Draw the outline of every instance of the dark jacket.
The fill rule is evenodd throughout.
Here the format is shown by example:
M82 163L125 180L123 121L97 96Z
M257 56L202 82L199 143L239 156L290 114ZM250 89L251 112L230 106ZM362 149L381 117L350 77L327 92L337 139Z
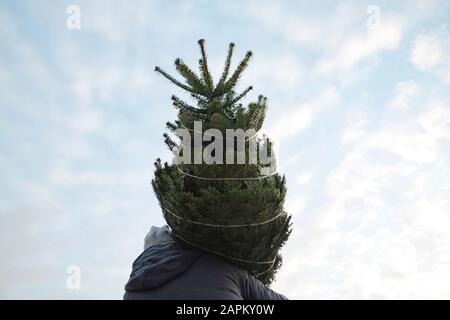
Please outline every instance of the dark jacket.
M190 249L180 246L175 240L166 240L161 243L153 243L134 261L129 281L125 287L124 299L130 300L143 299L167 299L236 300L281 300L287 298L269 289L245 270L229 263L217 256L197 250Z

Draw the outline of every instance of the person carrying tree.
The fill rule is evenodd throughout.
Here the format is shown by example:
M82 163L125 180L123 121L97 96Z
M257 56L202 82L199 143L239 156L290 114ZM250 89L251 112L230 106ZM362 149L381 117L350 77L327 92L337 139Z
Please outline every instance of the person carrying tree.
M249 51L233 73L229 74L234 45L230 43L223 72L219 81L215 84L209 70L203 39L198 41L202 57L199 61L200 75L191 70L180 58L175 60L176 68L186 82L180 82L157 66L156 71L187 92L196 103L196 108L176 96L172 96L173 105L178 109L178 120L167 123L167 128L182 141L177 144L170 135L164 134L165 142L175 156L173 164L155 162L155 175L152 184L167 223L163 228L152 227L146 239L143 253L135 260L129 280L125 286L124 299L236 299L257 300L288 299L269 288L282 262L279 250L286 242L291 232L291 217L283 208L286 191L286 179L277 173L270 140L257 134L263 123L267 106L265 97L261 95L246 107L239 102L253 87L249 87L238 95L234 90L242 73L246 68L252 55Z

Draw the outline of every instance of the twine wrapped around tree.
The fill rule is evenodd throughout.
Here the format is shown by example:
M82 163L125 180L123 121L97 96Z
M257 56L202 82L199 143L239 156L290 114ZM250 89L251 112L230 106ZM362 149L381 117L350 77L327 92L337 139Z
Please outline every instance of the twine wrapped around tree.
M226 163L226 152L237 153L238 143L227 144L226 129L253 129L257 132L262 127L267 107L266 98L261 95L246 107L239 103L253 87L249 87L238 95L234 90L241 75L246 68L253 53L249 50L234 72L230 76L230 68L234 45L230 43L224 69L219 81L215 85L209 69L203 40L199 40L201 55L199 62L200 76L191 70L180 58L175 60L176 69L184 79L184 83L179 81L158 67L154 70L189 93L196 106L191 105L176 96L172 96L173 105L178 109L178 119L173 122L167 122L167 128L174 133L183 128L192 133L192 139L178 144L169 134L164 134L165 142L170 150L182 153L183 145L189 144L193 150L190 163L161 163L159 158L155 163L155 177L152 184L165 218L173 233L182 243L221 256L230 262L246 269L267 285L271 283L282 261L279 251L289 237L291 230L291 217L283 209L286 190L284 177L276 173L274 161L269 165L260 163L262 146L272 155L272 145L268 137L258 138L256 134L244 141L244 153L245 163ZM201 121L201 134L212 128L220 130L223 137L222 145L226 147L222 160L211 164L202 163L194 164L194 154L196 146L194 142L195 128L194 121ZM258 163L250 163L250 139L256 139ZM211 141L202 141L201 148L208 146Z

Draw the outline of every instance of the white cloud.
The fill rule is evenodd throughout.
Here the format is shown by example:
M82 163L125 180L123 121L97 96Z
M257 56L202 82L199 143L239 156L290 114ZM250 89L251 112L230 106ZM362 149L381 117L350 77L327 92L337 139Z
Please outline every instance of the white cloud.
M316 70L321 73L329 73L338 70L346 70L351 68L368 57L373 56L378 53L385 50L392 50L398 48L402 37L402 27L401 20L397 17L391 17L385 16L377 29L370 30L368 29L363 32L362 30L354 32L347 36L338 47L324 58L320 60L316 66Z
M363 138L367 135L367 128L369 121L366 115L361 114L357 114L351 118L345 126L341 135L341 141L345 144L354 142Z
M285 108L282 114L277 117L273 120L268 119L266 122L268 135L275 141L279 141L297 134L310 126L316 114L318 114L323 108L337 103L339 99L339 94L336 88L334 86L323 89L314 99L297 107Z
M295 180L298 185L305 185L309 183L313 176L313 173L311 172L301 172L298 174L297 175Z
M444 70L443 77L442 75L444 82L449 83L450 83L450 69L445 71Z
M102 1L98 1L80 4L81 14L81 30L86 30L98 33L104 37L109 41L113 43L118 43L126 41L141 27L144 27L147 22L155 19L155 17L150 15L154 13L153 3L149 1L136 1L131 7L128 3L119 1L118 2Z
M267 55L261 54L255 54L253 60L241 78L240 85L244 87L250 85L254 86L256 88L270 88L278 91L289 92L296 90L300 87L300 82L303 78L304 68L301 62L300 57L291 53L276 52L276 54ZM212 66L213 74L220 74L222 71L222 61L219 63L213 63ZM219 59L215 59L213 61L219 61Z
M81 67L74 69L71 75L72 81L70 88L73 94L82 102L87 104L91 103L95 100L103 102L112 102L112 98L119 92L126 92L136 94L148 89L152 84L151 73L143 66L136 66L130 67L114 65L114 66L91 68Z
M424 133L416 123L403 123L399 124L387 125L380 130L365 141L366 148L376 148L388 151L405 159L417 163L431 163L437 160L439 153L439 148L434 138L425 132Z
M285 210L290 214L293 216L296 216L300 214L305 206L308 200L308 197L304 195L296 195L295 198L290 198L286 199L286 205Z
M61 120L62 123L66 123L68 127L79 133L89 133L94 132L100 129L102 122L102 118L103 114L100 110L92 108L86 107L80 107L73 112L69 117Z
M420 124L428 133L437 138L445 138L450 139L450 106L442 102L431 102L427 107L425 111L420 115L419 122Z
M49 181L59 187L75 186L90 187L104 187L108 185L113 186L121 186L125 189L130 190L139 186L144 187L148 181L148 175L143 175L141 169L125 171L115 172L105 170L101 171L99 169L91 170L81 170L74 168L73 164L68 161L61 160L57 163L55 163L49 175Z
M384 150L401 157L405 160L418 164L433 163L437 161L441 155L439 142L436 138L450 138L450 108L447 104L436 102L431 102L417 115L410 119L401 121L403 123L386 123L377 131L373 133L364 140L362 144L367 150L376 149Z
M299 15L293 15L289 9L279 3L270 1L253 1L247 7L248 14L258 20L267 28L279 33L287 40L298 44L305 43L315 43L323 33L321 25L306 15L300 18Z
M277 290L289 292L296 297L311 299L321 298L340 299L425 299L450 297L448 282L450 278L450 237L447 231L450 227L450 217L447 209L450 204L448 179L442 178L449 173L450 159L445 154L445 145L438 140L449 135L449 107L443 103L430 102L422 110L399 122L386 111L378 129L369 132L364 114L349 119L349 123L343 130L343 141L349 148L343 159L329 174L324 184L326 199L310 194L311 203L320 198L323 205L310 213L311 219L302 221L301 232L292 239L296 244L288 244L285 260L289 262L280 274L276 286Z
M415 38L411 54L410 60L418 69L423 71L428 70L438 65L441 61L443 57L441 42L437 34L418 34Z
M401 82L396 85L396 93L394 97L389 104L390 107L399 108L407 108L412 98L416 96L419 92L420 86L413 80L406 81Z
M304 130L309 127L312 122L314 114L313 110L313 106L309 105L305 105L295 108L291 108L287 115L280 116L270 125L268 131L271 137L275 140L279 140L282 138L286 138Z

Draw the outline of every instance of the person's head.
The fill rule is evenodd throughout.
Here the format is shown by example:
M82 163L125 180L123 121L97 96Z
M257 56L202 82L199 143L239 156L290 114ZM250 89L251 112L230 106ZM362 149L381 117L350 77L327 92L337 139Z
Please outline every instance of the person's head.
M171 231L168 225L165 225L161 227L152 226L145 238L144 246L144 250L145 250L149 247L161 243L174 241L174 240L171 234Z

